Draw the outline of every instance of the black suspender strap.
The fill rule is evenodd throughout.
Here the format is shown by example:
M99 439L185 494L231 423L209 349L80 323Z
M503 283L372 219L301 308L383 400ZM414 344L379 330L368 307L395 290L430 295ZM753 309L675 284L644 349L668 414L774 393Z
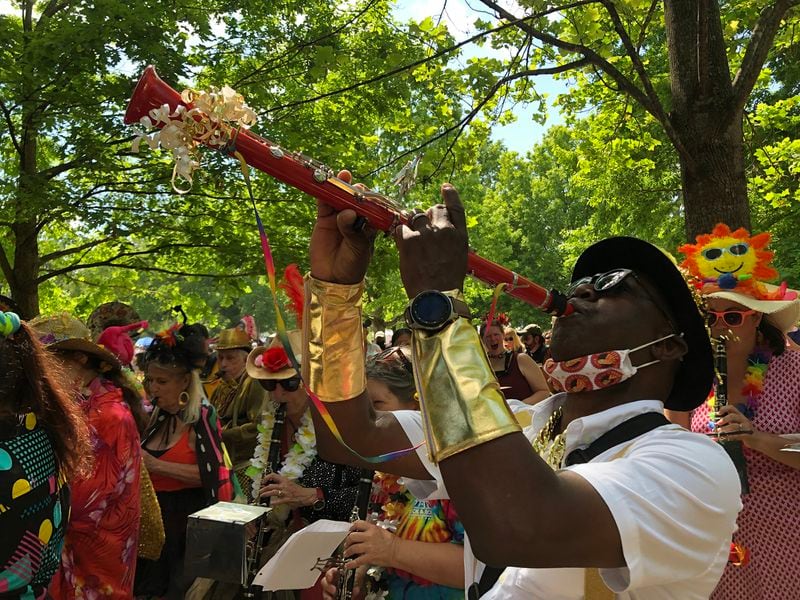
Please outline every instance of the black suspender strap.
M589 462L596 457L608 450L618 445L634 439L654 429L670 423L662 413L652 412L640 414L621 423L599 437L587 447L570 452L565 461L567 466ZM469 587L467 596L469 600L477 600L491 589L495 584L505 568L486 566L479 581Z
M656 428L670 423L662 413L652 412L640 414L621 423L599 437L587 447L573 451L565 458L565 465L569 466L588 462L611 448L640 436Z

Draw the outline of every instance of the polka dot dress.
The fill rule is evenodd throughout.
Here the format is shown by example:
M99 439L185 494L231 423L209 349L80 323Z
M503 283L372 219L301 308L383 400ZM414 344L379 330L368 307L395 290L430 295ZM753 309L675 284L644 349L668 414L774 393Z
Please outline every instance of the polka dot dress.
M742 497L743 509L738 518L738 529L733 540L750 550L750 562L745 566L728 565L718 586L712 596L712 600L787 600L800 597L800 471L781 464L760 453L745 447L751 493ZM779 434L800 433L800 352L787 351L770 362L763 393L758 403L753 421L756 430ZM708 418L704 413L707 409L704 405L695 411L692 422L693 431L706 431Z
M69 507L69 492L58 479L54 450L47 434L38 424L34 413L19 416L18 423L0 424L0 538L0 597L32 599L44 597L46 587L59 565Z

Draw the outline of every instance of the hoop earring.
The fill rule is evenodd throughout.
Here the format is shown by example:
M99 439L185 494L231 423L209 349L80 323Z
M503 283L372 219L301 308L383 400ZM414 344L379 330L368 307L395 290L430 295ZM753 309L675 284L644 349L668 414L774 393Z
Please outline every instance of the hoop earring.
M179 398L179 408L181 409L185 408L188 404L190 400L189 394L185 391L184 391L180 393Z

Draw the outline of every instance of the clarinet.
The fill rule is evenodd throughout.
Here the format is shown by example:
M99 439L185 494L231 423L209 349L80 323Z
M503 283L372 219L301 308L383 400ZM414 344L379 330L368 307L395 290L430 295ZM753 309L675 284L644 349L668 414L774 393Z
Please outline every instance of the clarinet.
M718 416L720 409L728 403L727 388L727 363L726 338L722 336L713 340L714 348L716 379L714 413L712 417L712 421ZM724 439L724 434L716 433L717 440L727 452L737 470L740 480L742 494L749 494L749 483L746 460L743 451L743 446L741 441L728 440Z
M350 522L352 523L358 520L365 520L367 517L368 508L372 490L372 483L374 475L374 471L366 469L361 469L356 502L353 508L350 518ZM352 600L354 583L355 583L356 573L356 569L345 569L344 566L347 561L344 556L344 544L342 544L342 549L337 557L336 563L338 568L337 600Z
M280 467L280 452L287 405L281 402L275 410L274 421L266 466L260 476L262 482L268 474L277 471ZM252 582L261 566L259 561L266 536L269 532L269 526L265 514L261 519L255 542L251 549L247 565L248 581ZM258 598L261 594L261 586L256 586L251 583L243 593L244 598ZM263 500L254 497L253 503L264 506L270 506L270 498Z
M385 195L360 189L336 177L331 168L305 155L282 148L271 141L256 135L248 130L226 131L223 126L216 132L225 135L213 136L214 140L204 139L203 144L231 153L230 143L235 143L236 150L249 165L338 209L351 208L377 230L388 232L401 223L408 223L413 214ZM493 287L500 283L506 283L506 293L553 315L568 315L574 308L566 302L566 297L555 289L547 290L538 284L480 256L470 249L468 256L468 273ZM132 124L149 115L150 111L166 105L171 113L181 106L194 108L184 103L179 93L159 78L153 66L147 66L131 98L124 119L125 124ZM232 137L228 145L220 146L227 134Z

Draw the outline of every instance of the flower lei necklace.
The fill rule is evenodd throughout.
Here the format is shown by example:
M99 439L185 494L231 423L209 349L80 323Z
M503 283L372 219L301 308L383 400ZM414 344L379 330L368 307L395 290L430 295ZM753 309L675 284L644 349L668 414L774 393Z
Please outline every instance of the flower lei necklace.
M772 356L771 350L767 347L757 347L748 358L748 365L745 372L742 389L742 395L745 400L741 412L747 419L752 420L756 413L758 402L763 391L766 376ZM707 401L709 408L709 428L713 431L717 417L714 409L716 399L715 386L712 390Z
M313 461L317 454L315 431L310 410L307 409L301 418L300 428L295 432L293 442L288 452L284 455L281 467L277 473L293 481L299 480L303 475L305 470ZM251 466L246 470L246 474L252 478L253 497L257 497L261 487L261 480L267 466L272 433L275 424L274 405L273 410L264 412L261 423L257 426L258 434L254 456L250 460Z

